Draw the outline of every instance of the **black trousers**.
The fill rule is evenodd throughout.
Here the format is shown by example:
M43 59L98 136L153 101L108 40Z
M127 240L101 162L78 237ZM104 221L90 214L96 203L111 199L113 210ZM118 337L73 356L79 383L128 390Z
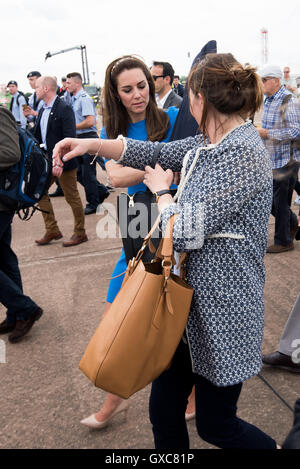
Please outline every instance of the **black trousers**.
M87 203L90 207L95 208L106 198L108 190L105 185L100 183L97 179L96 170L96 161L91 165L92 160L93 162L93 156L86 154L78 157L79 165L77 173L77 179L80 184L84 187ZM78 138L98 138L97 133L93 132L77 135Z
M272 214L275 218L275 229L274 244L285 246L292 243L290 232L293 227L297 224L297 218L291 209L291 202L292 194L298 175L298 165L294 162L293 164L285 166L279 169L273 170L273 197Z
M195 384L196 412L196 423L199 436L204 440L220 448L237 449L276 449L276 442L256 427L242 420L236 416L238 399L242 388L242 383L226 387L218 387L199 375L193 373L191 363L190 355L188 346L181 341L173 360L171 367L153 382L150 399L150 419L152 423L156 450L189 450L189 440L185 416L186 405L193 386Z
M11 225L14 213L10 211L0 211L0 302L7 308L6 319L7 323L14 325L17 320L26 320L39 308L28 296L24 295L23 290L21 276L18 264L18 259L11 247Z

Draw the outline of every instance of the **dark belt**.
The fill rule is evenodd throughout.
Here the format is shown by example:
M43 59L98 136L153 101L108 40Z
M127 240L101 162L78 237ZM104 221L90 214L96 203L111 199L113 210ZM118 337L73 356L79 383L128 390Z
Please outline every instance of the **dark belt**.
M98 134L96 133L98 132L93 131L92 132L88 132L81 134L77 134L77 138L99 138Z

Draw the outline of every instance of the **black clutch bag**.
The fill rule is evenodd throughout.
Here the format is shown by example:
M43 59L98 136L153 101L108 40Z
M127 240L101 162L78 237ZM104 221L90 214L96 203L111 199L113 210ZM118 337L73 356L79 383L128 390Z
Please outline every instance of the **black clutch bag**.
M149 232L158 215L157 205L155 201L155 196L148 190L145 192L138 192L132 195L125 193L121 193L118 197L118 203L117 205L119 226L127 263L134 257L136 256L142 245L145 237ZM157 248L161 237L160 231L157 228L151 239L154 246ZM152 260L152 254L147 246L143 255L143 261L148 262Z
M149 232L158 216L158 211L155 196L148 189L144 192L138 192L132 195L123 192L118 196L117 205L119 226L127 263L136 255L142 246L145 237ZM157 228L152 236L151 240L156 250L158 247L161 237L161 231ZM153 157L151 166L154 168L160 151L163 145L163 142L156 147ZM142 257L144 262L149 262L153 259L153 255L147 246ZM172 193L173 197L176 193L175 189Z

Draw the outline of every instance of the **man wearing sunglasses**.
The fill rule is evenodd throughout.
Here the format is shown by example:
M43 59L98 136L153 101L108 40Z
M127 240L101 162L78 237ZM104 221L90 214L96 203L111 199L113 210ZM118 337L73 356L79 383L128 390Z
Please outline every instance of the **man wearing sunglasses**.
M157 62L156 60L151 68L151 73L153 78L155 82L156 99L159 108L166 109L172 106L180 107L182 100L183 99L172 90L172 86L174 78L174 70L170 63L166 62Z
M298 221L290 206L292 193L297 177L300 159L300 152L296 146L296 142L300 137L300 119L299 104L289 91L282 84L282 73L280 67L271 65L267 65L260 72L264 87L265 96L266 95L262 120L262 128L258 130L270 155L273 172L273 199L272 214L275 218L275 226L274 245L268 247L267 253L280 253L294 249L294 240L298 230Z

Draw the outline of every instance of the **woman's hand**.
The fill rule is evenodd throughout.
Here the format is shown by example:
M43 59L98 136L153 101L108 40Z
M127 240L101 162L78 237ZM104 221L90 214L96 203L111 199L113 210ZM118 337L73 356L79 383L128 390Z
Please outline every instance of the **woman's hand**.
M125 147L122 139L110 140L95 138L86 139L66 138L65 139L57 143L54 148L52 157L53 159L53 167L57 163L65 162L71 159L88 153L92 155L102 156L109 159L119 160Z
M145 171L144 183L145 183L152 193L167 189L168 190L171 185L173 181L173 176L174 178L173 172L168 168L165 172L159 164L156 164L155 169L151 168L150 166L146 166Z
M65 161L67 161L75 157L80 156L88 152L89 148L89 143L88 139L65 138L56 144L54 148L52 157L53 159L53 168L55 168L57 164L60 165Z

